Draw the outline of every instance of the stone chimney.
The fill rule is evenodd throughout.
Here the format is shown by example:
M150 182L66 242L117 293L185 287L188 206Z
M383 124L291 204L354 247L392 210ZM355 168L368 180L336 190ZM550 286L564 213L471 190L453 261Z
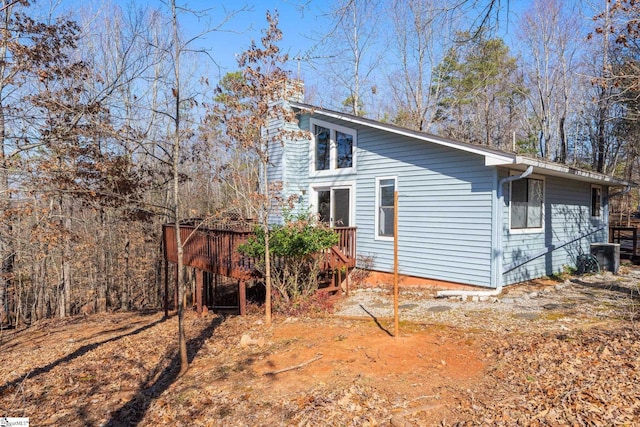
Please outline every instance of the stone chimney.
M291 79L287 84L286 94L285 99L286 99L292 102L297 102L301 103L304 102L304 84L303 80L297 79Z

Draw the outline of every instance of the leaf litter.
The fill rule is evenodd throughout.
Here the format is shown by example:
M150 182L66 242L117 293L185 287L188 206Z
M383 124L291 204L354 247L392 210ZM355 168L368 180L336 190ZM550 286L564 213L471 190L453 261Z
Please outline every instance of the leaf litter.
M620 289L627 282L595 287L598 276L589 283L590 301L581 291L579 303L567 292L558 293L553 315L524 321L501 310L473 310L461 315L451 311L402 324L400 337L394 339L385 331L392 330L392 319L351 319L332 317L289 319L276 318L273 328L265 328L259 316L186 315L191 369L178 379L176 317L164 321L159 313L116 313L68 319L49 319L22 331L4 332L0 346L0 416L29 417L32 425L99 426L141 425L214 426L341 426L471 426L479 425L516 426L583 426L640 425L640 343L634 307L639 303L633 296L621 299ZM263 345L239 345L244 334ZM490 333L478 326L483 322L492 324Z

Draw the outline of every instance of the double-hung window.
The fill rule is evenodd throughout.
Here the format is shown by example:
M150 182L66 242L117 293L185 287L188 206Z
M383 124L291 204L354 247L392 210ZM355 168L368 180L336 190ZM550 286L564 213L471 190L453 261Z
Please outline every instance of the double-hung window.
M397 179L393 177L376 178L376 238L391 239L394 237L394 219L395 215L394 200L394 196L397 186Z
M524 178L511 182L510 219L510 229L513 231L537 231L543 228L544 183L543 179L529 178Z
M311 172L318 174L325 174L338 173L344 171L350 171L355 165L356 133L354 130L350 129L334 124L311 119L310 123L313 136Z

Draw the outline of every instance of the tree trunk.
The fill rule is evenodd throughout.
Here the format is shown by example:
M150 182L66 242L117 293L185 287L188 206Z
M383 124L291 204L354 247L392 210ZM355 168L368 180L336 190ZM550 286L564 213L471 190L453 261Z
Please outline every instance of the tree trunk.
M189 367L187 348L186 336L184 324L184 309L186 302L185 296L186 290L183 275L183 254L184 250L180 232L180 213L179 180L180 176L179 171L180 162L181 122L180 109L181 105L180 90L180 56L182 47L178 33L178 29L176 1L171 0L173 36L173 40L175 48L174 65L174 75L175 79L174 83L173 94L175 99L174 124L174 136L172 155L173 189L173 213L176 232L176 237L178 280L177 286L178 292L178 331L180 362L180 368L179 377L188 371Z
M105 213L103 207L100 210L100 229L97 247L98 255L98 268L96 292L96 303L95 305L97 313L103 313L107 311L107 303L106 299L108 283L107 260L106 261L108 248L106 240L107 233Z
M6 322L10 320L10 297L9 293L13 272L15 255L11 239L12 233L12 228L10 218L6 216L11 204L10 198L8 172L9 167L5 152L5 125L4 106L0 104L0 215L0 252L0 323Z
M272 293L271 272L270 241L269 236L269 217L270 193L268 183L267 169L268 165L268 161L267 157L263 157L261 172L262 174L262 196L264 197L263 208L261 215L262 226L264 234L265 248L265 326L270 327L272 323L272 310L271 291ZM268 153L268 146L266 146L263 153Z
M70 207L68 211L63 195L58 195L58 206L60 218L60 227L63 234L63 242L61 246L60 265L60 280L58 286L58 314L61 319L71 314L71 224L71 219L72 211Z
M72 210L70 207L69 212L64 220L65 224L64 230L65 230L63 263L63 277L65 300L64 298L65 310L67 316L71 315L71 264L71 239L70 232L71 234Z
M10 320L10 298L9 291L13 274L14 260L14 251L11 239L12 233L10 218L3 217L10 207L11 199L9 188L9 163L7 159L5 109L5 105L0 102L0 324ZM2 100L4 96L4 89L8 85L5 79L7 67L10 62L8 50L9 37L3 35L0 46L0 93ZM3 15L2 30L8 34L11 4Z
M124 278L124 282L122 288L121 306L121 310L126 311L130 309L131 289L131 279L130 256L130 241L128 235L126 235L125 240L124 255L125 271Z
M566 164L568 157L568 148L566 139L565 122L565 116L562 116L559 121L559 125L560 147L560 151L559 155L558 162L562 164Z
M37 263L35 279L37 284L38 291L37 304L36 311L37 315L36 319L42 319L48 317L50 314L48 310L47 311L48 294L46 286L47 282L47 276L46 272L48 255L45 250L45 253L41 261Z
M599 118L597 131L596 152L594 158L595 161L594 168L597 172L604 173L605 171L605 155L606 147L605 124L605 112L602 106L598 113Z

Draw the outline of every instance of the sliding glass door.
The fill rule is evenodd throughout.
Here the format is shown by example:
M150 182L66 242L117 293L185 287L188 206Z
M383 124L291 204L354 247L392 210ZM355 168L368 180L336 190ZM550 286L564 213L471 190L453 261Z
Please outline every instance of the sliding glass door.
M328 223L331 227L347 227L352 225L352 215L351 186L337 186L333 187L322 187L314 188L317 197L316 202L316 208L320 222Z

